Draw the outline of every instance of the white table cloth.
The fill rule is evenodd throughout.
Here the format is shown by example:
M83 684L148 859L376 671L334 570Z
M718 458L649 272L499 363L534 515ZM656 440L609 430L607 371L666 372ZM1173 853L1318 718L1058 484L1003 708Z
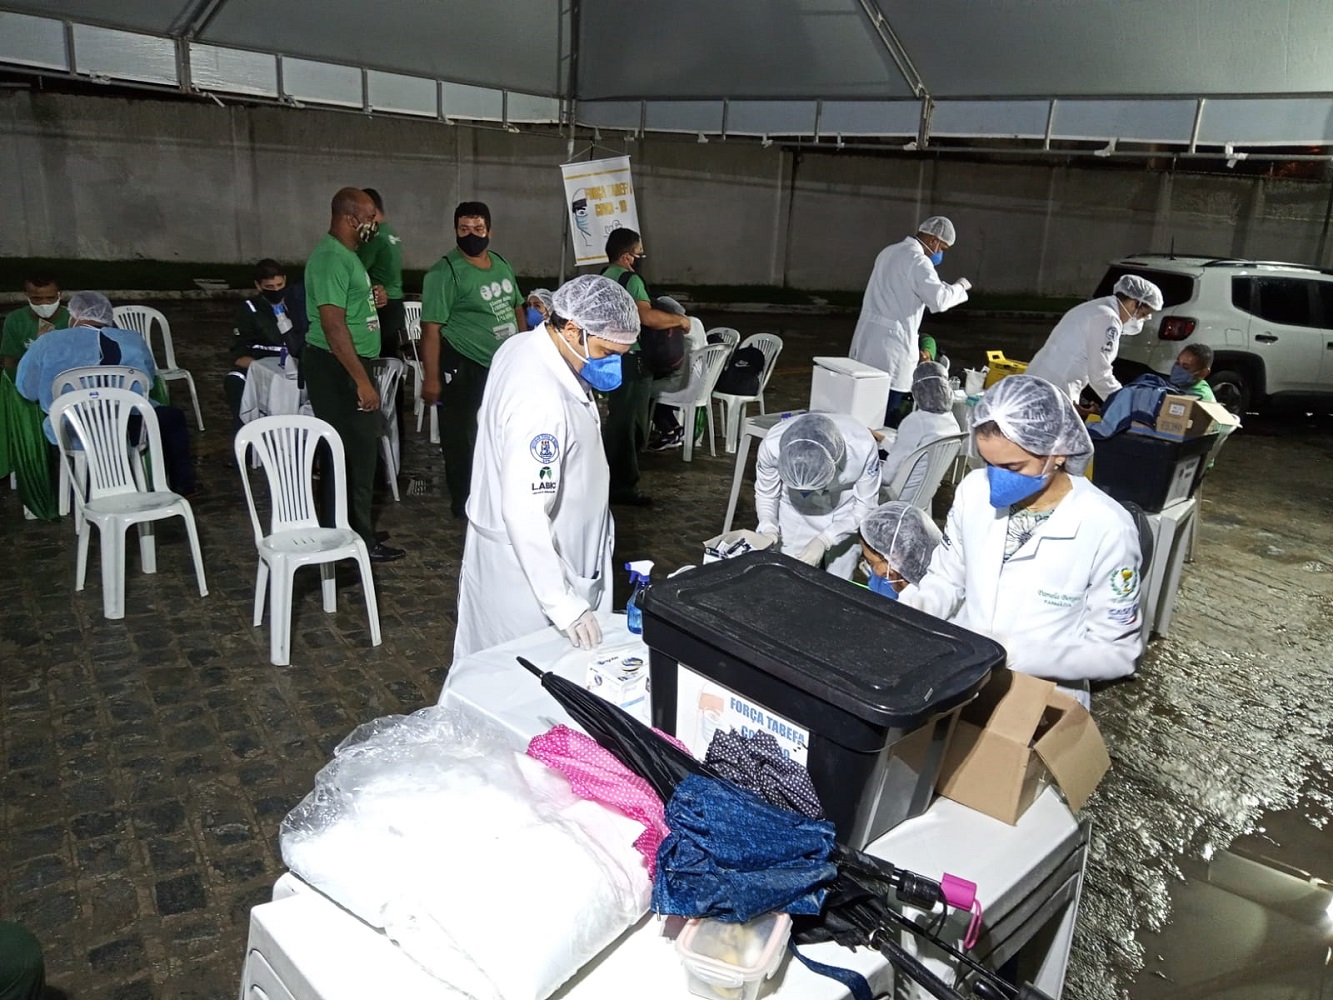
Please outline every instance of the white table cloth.
M283 366L276 357L256 358L248 368L240 409L240 418L245 424L263 416L294 414L313 415L305 390L297 385L297 363L289 357Z

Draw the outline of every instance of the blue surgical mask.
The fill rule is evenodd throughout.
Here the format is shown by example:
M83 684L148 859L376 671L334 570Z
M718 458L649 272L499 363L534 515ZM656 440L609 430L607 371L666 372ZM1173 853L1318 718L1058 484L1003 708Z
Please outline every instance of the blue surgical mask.
M603 358L594 359L586 353L582 354L584 362L579 371L580 377L593 389L600 392L610 392L618 388L622 383L622 367L620 354L613 354ZM584 333L585 352L586 352L586 333Z
M987 472L991 505L1000 510L1021 502L1043 488L1049 477L1045 475L1026 475L995 466L987 466Z
M535 329L541 325L544 321L544 317L539 309L533 306L528 306L526 310L526 316L530 329Z
M899 595L892 582L885 577L870 573L868 576L868 587L870 591L881 596L894 600L898 600Z
M1194 374L1177 363L1172 366L1168 380L1173 387L1184 389L1192 387L1198 380Z
M931 254L930 254L928 258L933 265L937 267L941 264L944 258L944 251L937 251Z

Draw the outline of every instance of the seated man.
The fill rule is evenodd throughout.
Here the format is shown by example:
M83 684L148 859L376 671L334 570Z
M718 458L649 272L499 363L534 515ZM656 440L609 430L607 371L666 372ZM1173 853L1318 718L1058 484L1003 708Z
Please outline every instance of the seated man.
M47 274L34 273L23 280L23 289L29 304L6 315L0 335L0 359L7 370L14 371L25 352L38 337L51 330L66 328L69 324L69 314L61 304L61 291L55 279Z
M224 379L224 394L233 415L233 432L242 426L239 415L249 365L261 357L277 357L294 342L289 336L295 328L301 335L306 322L303 297L299 303L289 302L294 289L288 289L285 269L277 260L263 259L256 266L253 280L258 293L243 302L238 308L234 322L232 346L232 369Z
M150 385L157 375L151 352L140 333L115 328L111 302L99 292L78 292L69 299L70 328L51 332L35 341L20 362L17 370L16 385L20 395L39 404L44 413L49 413L52 402L52 383L57 375L72 368L105 365L128 366L147 373ZM168 480L172 491L188 498L198 492L184 413L177 408L154 404L162 442ZM45 428L48 439L54 444L57 437L48 417Z
M943 366L934 361L918 365L913 374L911 395L916 407L902 419L898 431L881 469L882 480L886 486L898 475L904 462L918 448L941 437L959 434L961 430L952 410L953 395ZM902 489L904 493L914 489L926 475L928 464L919 458Z
M1207 379L1211 373L1214 354L1212 348L1205 344L1193 344L1183 347L1167 379L1182 394L1194 396L1206 402L1216 402L1216 397Z
M935 549L942 539L941 531L922 510L904 501L891 501L880 506L867 515L860 527L863 568L871 591L893 600L909 585L919 585L925 576Z

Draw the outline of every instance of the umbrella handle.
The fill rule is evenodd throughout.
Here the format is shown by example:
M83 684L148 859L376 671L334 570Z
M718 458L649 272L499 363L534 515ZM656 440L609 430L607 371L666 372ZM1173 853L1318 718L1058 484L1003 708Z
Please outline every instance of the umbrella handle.
M518 656L516 658L519 664L540 679L546 673L524 657Z

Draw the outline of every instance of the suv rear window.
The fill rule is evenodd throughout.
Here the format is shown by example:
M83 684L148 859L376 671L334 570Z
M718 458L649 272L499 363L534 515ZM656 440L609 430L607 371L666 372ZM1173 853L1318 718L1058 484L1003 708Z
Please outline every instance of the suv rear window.
M1320 327L1324 325L1323 314L1326 308L1320 294L1329 283L1300 278L1269 276L1238 276L1232 278L1232 303L1237 308L1274 324L1302 327Z
M1162 292L1164 300L1164 309L1187 302L1194 296L1195 278L1190 275L1162 271L1141 267L1112 265L1108 270L1094 292L1094 298L1112 295L1115 283L1125 274L1132 274L1140 276L1156 285Z

